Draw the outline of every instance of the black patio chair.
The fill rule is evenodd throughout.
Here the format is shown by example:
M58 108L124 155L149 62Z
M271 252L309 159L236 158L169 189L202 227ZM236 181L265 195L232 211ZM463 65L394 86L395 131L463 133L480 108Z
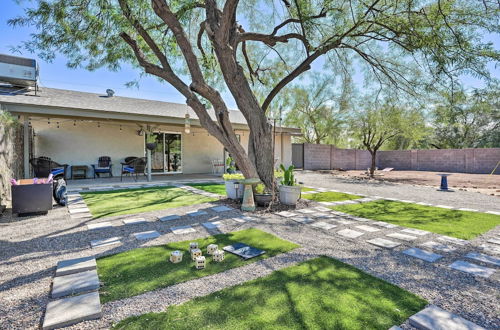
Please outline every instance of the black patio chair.
M143 156L142 158L135 158L131 160L127 163L128 162L121 163L122 167L121 176L121 182L123 179L123 174L133 176L135 175L134 180L137 181L139 173L140 174L147 175L145 174L146 164L146 160Z
M105 173L109 174L109 177L112 177L112 167L111 158L108 156L100 156L98 160L98 164L95 164L91 165L93 169L94 173L94 180L96 177L100 177L100 174L105 174Z
M34 158L29 161L33 168L35 177L41 178L45 178L52 174L54 178L54 180L62 178L66 178L66 174L68 166L68 164L60 164L52 160L48 157L42 156L40 157Z

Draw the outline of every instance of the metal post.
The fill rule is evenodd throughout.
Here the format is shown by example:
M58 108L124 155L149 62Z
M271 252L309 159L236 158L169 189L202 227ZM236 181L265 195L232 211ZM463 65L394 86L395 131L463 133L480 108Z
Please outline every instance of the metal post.
M27 179L31 177L30 173L29 154L29 142L30 144L29 137L29 118L28 116L24 116L23 131L23 152L24 174L24 178Z
M152 181L151 172L151 151L148 147L147 152L147 181L150 182Z

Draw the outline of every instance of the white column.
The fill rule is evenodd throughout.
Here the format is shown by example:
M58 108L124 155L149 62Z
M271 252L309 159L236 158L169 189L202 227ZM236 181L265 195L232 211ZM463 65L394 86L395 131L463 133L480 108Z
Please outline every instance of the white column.
M24 170L24 177L25 179L30 178L30 174L29 153L29 117L25 115L24 117L23 130L23 148Z

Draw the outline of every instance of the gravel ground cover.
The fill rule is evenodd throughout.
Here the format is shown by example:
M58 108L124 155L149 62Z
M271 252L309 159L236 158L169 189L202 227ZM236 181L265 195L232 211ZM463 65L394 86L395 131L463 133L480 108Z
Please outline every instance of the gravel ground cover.
M263 329L270 328L299 329L387 329L394 325L403 323L409 317L424 308L427 302L417 296L338 261L327 257L319 257L275 272L270 275L213 293L207 296L197 298L179 306L170 306L165 313L150 313L126 319L118 324L114 329L193 329L206 328L229 329Z
M137 249L97 259L97 267L99 278L104 284L100 289L102 303L128 297L193 279L203 277L232 268L238 267L286 252L298 247L298 245L280 239L274 236L256 229L248 229L225 234L220 234L191 241L182 241L160 246ZM206 249L209 244L217 244L221 250L225 246L236 243L243 243L265 251L265 254L248 260L244 260L230 253L225 252L225 260L219 263L213 262L211 257L206 254ZM195 270L189 251L189 242L197 242L200 248L207 259L207 267L202 270ZM171 252L179 249L184 255L181 263L174 264L167 262Z
M43 319L44 310L49 300L49 290L57 261L87 256L102 256L130 250L139 247L152 246L207 237L217 233L256 228L303 246L293 251L220 273L178 284L129 298L103 304L103 317L99 320L76 324L73 329L97 329L106 328L130 316L163 311L167 306L181 303L200 296L270 274L275 271L321 255L330 256L414 293L446 310L457 314L486 328L499 328L498 297L500 275L498 270L489 278L476 277L447 267L455 260L465 260L464 256L471 251L480 252L487 241L500 237L499 226L472 240L466 246L456 245L456 250L440 253L444 256L433 264L401 254L403 250L423 244L428 241L440 242L437 234L430 234L419 237L415 242L405 242L391 250L379 248L365 241L402 229L386 229L372 233L367 233L356 239L345 239L334 232L360 224L354 221L338 222L334 219L322 220L337 225L333 230L324 230L261 211L250 215L258 217L252 221L231 221L217 230L207 230L198 224L209 221L230 219L242 214L237 210L220 213L213 212L210 208L223 202L215 202L192 206L101 219L110 222L115 226L107 229L88 231L86 225L101 220L71 219L66 208L56 208L46 216L20 218L0 217L0 249L2 256L0 264L0 323L5 329L36 329ZM463 207L494 209L493 199L475 201L466 193L464 200L458 199ZM107 238L116 236L122 237L122 244L93 249L89 245L90 240ZM162 236L149 241L139 241L133 238L132 233L156 229ZM182 235L174 235L168 228L179 225L192 225L197 231ZM123 226L122 220L131 217L143 217L151 221L144 224ZM182 215L179 219L167 222L153 221L158 217L172 214ZM208 214L198 217L187 217L182 214L199 209L206 210ZM427 196L427 201L404 195L398 197L438 203ZM311 207L316 206L310 201L300 203L300 207ZM390 194L383 188L371 194L376 195ZM338 185L323 186L343 191ZM473 261L480 265L495 268L489 264ZM345 191L355 192L351 185ZM318 180L317 186L322 185L324 181ZM439 202L450 205L449 200Z
M397 225L419 229L467 240L472 239L500 225L500 215L496 215L477 212L461 211L394 201L384 200L375 201L359 204L341 205L332 207L332 209L347 213L355 216L387 222Z
M436 187L429 187L425 186L374 181L358 180L352 178L338 177L328 174L311 171L297 171L295 174L298 181L303 182L306 186L319 187L357 194L373 196L380 196L386 198L395 198L435 204L447 205L460 208L460 207L478 209L482 211L500 211L500 205L498 197L473 192L465 191L444 192L436 190L439 182L439 177L436 175ZM489 176L490 180L500 180L498 175L494 176Z
M215 199L198 195L179 188L168 186L166 187L157 187L133 189L128 189L108 191L82 192L81 194L91 213L94 218L99 218L117 215L130 214L177 207L214 201Z

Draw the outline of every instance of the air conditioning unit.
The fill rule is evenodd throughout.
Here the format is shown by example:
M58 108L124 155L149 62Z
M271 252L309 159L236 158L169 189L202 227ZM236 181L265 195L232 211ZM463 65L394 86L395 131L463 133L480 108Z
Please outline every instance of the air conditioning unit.
M20 57L2 54L0 54L0 81L6 83L19 87L31 87L36 85L38 78L38 66L36 60Z

